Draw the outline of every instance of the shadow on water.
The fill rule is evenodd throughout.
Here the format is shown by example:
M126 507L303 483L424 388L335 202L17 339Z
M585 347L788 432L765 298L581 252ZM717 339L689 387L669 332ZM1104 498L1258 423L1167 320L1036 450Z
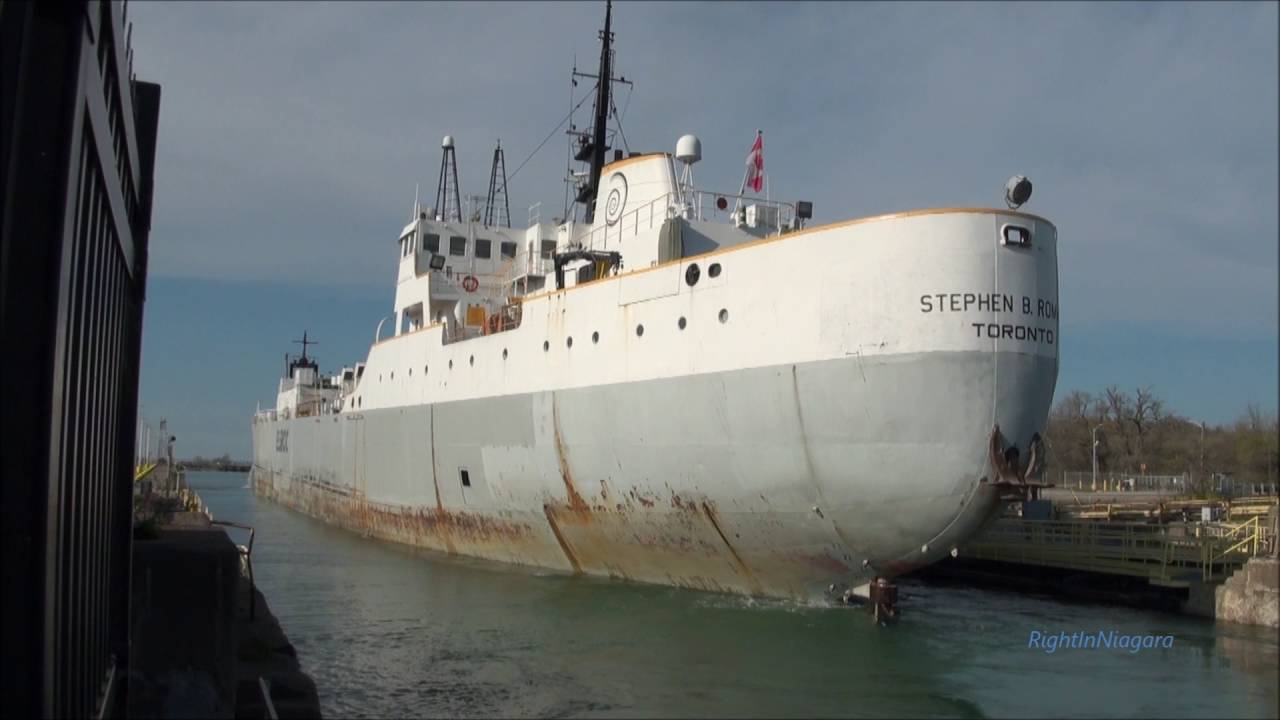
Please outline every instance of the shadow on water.
M913 582L902 585L903 619L892 628L878 628L860 610L729 596L559 574L456 558L364 539L254 497L241 474L191 473L189 479L216 517L257 527L254 560L257 581L318 686L326 716L699 716L988 717L1053 716L1276 717L1277 643L1273 633L1124 608L1089 606L967 588L936 588ZM1131 654L1117 650L1061 649L1051 654L1028 646L1029 633L1113 630L1121 634L1174 634L1174 647Z

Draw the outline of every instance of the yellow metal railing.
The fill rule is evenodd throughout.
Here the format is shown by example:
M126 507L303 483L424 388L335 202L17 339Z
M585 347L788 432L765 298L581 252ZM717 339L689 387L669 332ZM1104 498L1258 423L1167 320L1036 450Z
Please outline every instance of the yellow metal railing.
M1182 584L1194 579L1205 581L1219 579L1270 547L1269 528L1257 518L1235 525L1157 525L1153 524L1023 520L1019 518L1000 518L983 534L961 548L961 554L979 559L1142 577L1159 584Z
M1257 555L1265 540L1265 528L1257 515L1248 520L1235 526L1226 526L1227 532L1219 537L1224 541L1239 540L1212 558L1216 560L1225 557L1233 553L1242 552L1251 557Z
M153 462L152 463L140 464L135 468L135 476L134 478L135 482L144 478L149 474L157 467L157 463Z

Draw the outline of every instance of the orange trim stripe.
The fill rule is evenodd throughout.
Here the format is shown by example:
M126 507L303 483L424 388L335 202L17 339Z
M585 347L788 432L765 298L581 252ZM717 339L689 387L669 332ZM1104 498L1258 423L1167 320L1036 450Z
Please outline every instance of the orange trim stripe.
M611 171L616 170L628 164L651 159L657 157L664 157L669 158L670 154L663 152L651 153L625 158L611 162L603 167L601 172Z
M834 222L801 230L754 240L715 250L695 256L673 260L650 267L637 269L624 274L596 280L564 289L551 290L521 298L522 305L543 298L609 282L693 260L699 260L794 238L808 234L872 222L922 216L953 213L960 214L983 214L1019 217L1042 222L1056 229L1052 222L1040 216L1017 211L988 208L930 208L877 215ZM441 325L441 323L434 323L423 328L379 341L375 346ZM666 155L666 153L655 153L645 157L656 155ZM638 160L643 158L637 157L623 160Z
M643 273L691 260L717 256L767 244L787 240L808 234L872 222L947 213L1005 215L1026 218L1042 222L1056 228L1051 222L1044 218L1027 213L987 208L933 208L885 214L834 222L797 231L748 241L697 255L670 261L645 268L636 269L624 274L596 280L581 286L576 286L560 290L553 290L525 297L524 302L593 285Z

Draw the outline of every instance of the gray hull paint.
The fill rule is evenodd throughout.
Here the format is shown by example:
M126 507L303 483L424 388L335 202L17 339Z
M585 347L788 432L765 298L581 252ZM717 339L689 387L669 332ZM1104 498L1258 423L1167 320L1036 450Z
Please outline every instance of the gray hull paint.
M875 575L893 575L938 559L981 527L998 506L987 455L991 427L998 422L1007 441L1025 449L1033 433L1043 431L1056 380L1057 359L1015 353L939 352L835 360L648 381L279 421L254 421L254 479L257 492L337 525L383 539L494 560L703 589L795 598L814 597L831 583L860 584Z

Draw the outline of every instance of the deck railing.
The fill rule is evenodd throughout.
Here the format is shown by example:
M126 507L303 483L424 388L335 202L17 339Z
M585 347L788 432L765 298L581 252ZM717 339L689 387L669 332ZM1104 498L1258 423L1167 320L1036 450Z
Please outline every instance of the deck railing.
M669 218L680 217L702 221L711 220L736 220L740 224L745 223L748 206L754 205L763 216L756 226L774 234L791 228L795 217L794 204L741 195L697 190L669 192L633 209L620 217L614 224L594 228L578 240L582 247L594 250L616 250L621 241L627 237L658 228Z

